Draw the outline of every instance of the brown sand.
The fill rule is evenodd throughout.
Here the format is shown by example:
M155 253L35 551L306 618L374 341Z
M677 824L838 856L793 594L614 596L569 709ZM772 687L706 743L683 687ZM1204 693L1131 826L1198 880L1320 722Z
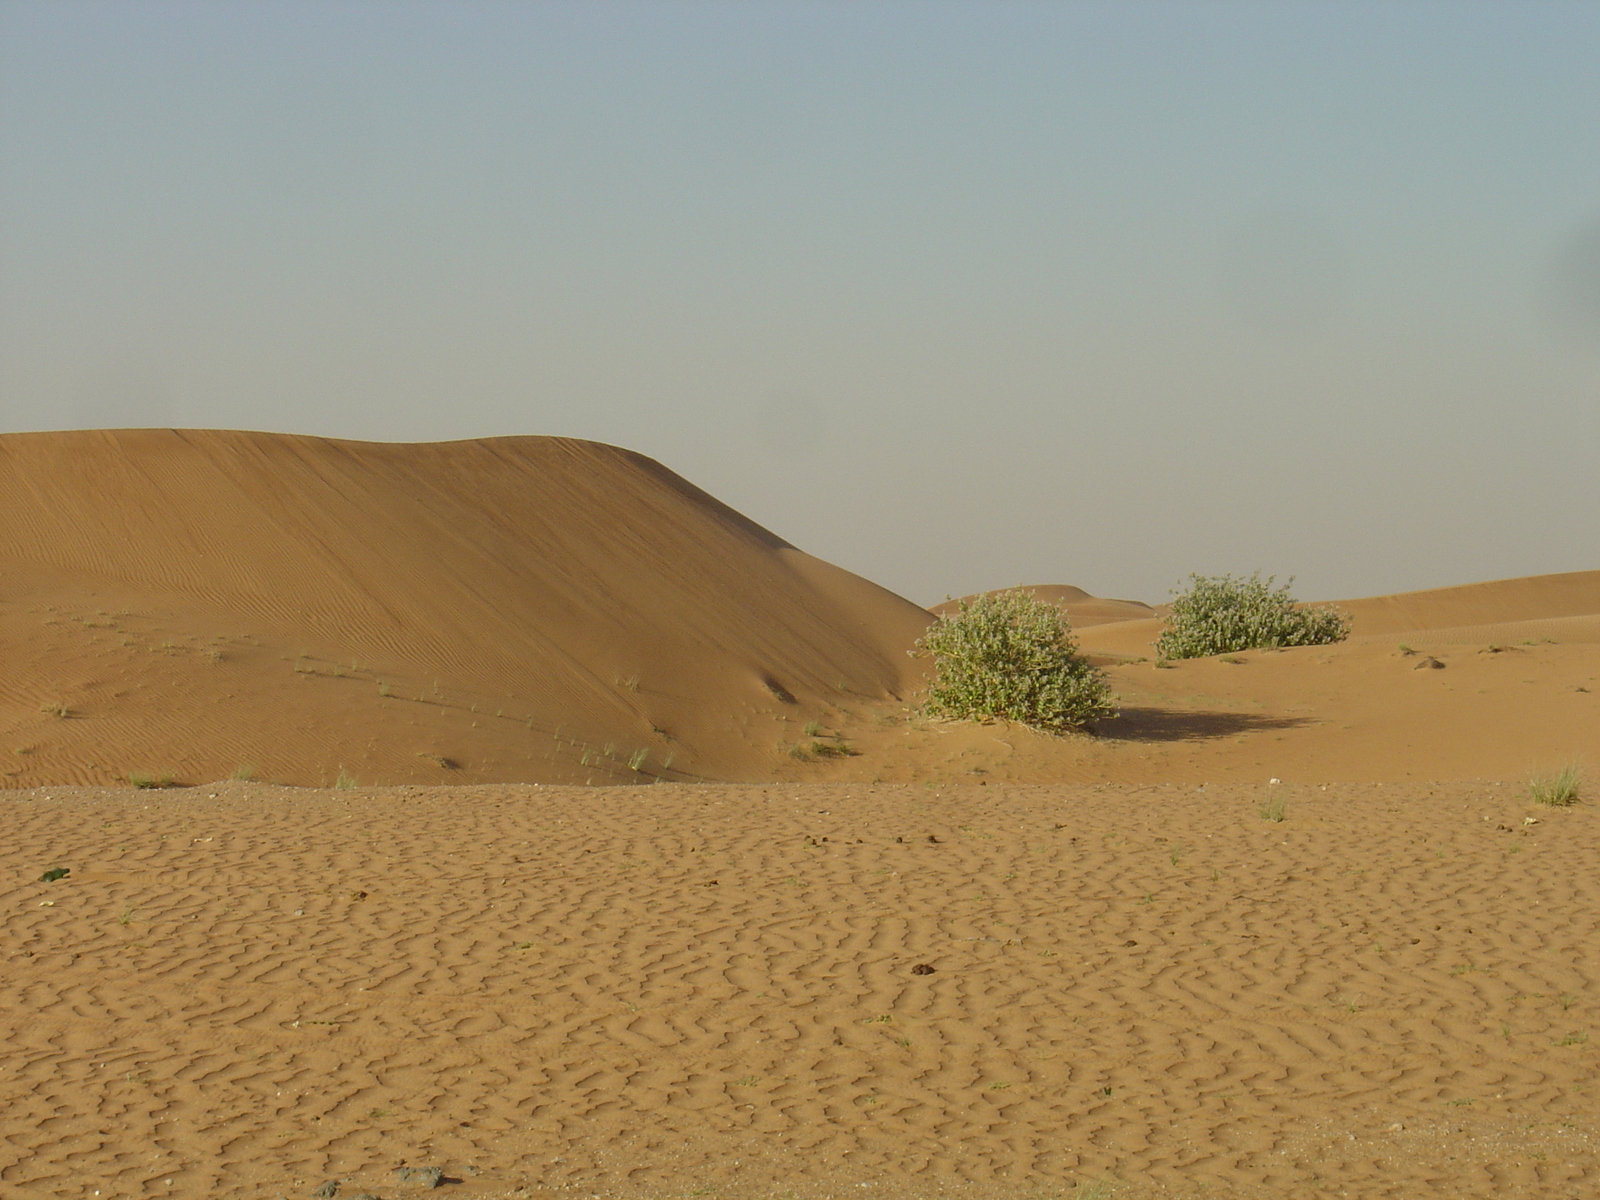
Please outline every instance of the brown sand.
M1595 1054L1600 1053L1600 822L1593 808L1530 809L1516 787L1490 784L1183 787L667 786L606 789L514 787L308 791L232 783L174 792L46 788L4 795L0 1193L21 1197L299 1197L333 1177L346 1194L401 1195L395 1165L443 1166L449 1194L483 1196L1068 1197L1077 1183L1113 1182L1118 1197L1591 1197L1600 1176ZM1257 814L1275 793L1288 803L1281 823Z

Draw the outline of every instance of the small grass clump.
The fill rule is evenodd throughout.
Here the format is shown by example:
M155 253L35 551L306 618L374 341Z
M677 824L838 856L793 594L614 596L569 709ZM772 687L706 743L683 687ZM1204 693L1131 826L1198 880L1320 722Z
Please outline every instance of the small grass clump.
M813 741L808 748L809 754L814 757L821 758L836 758L857 756L858 752L843 741L826 742L822 741Z
M1300 607L1289 592L1290 582L1273 588L1274 576L1263 580L1257 571L1248 577L1191 575L1188 588L1175 596L1165 627L1154 644L1159 659L1198 658L1247 650L1329 644L1344 640L1351 630L1351 618L1328 606Z
M136 789L162 789L174 786L174 778L171 774L153 775L137 772L130 772L127 777L129 783Z
M1264 799L1258 809L1258 814L1262 820L1279 824L1287 818L1287 796L1275 790Z
M932 658L936 673L922 711L931 716L984 720L1001 718L1051 732L1084 728L1099 719L1117 715L1106 677L1079 654L1063 610L1029 592L987 593L960 604L958 612L940 617L917 642L912 656Z
M1570 807L1580 800L1580 773L1576 765L1568 765L1550 776L1534 776L1528 783L1528 796L1534 803L1548 807Z

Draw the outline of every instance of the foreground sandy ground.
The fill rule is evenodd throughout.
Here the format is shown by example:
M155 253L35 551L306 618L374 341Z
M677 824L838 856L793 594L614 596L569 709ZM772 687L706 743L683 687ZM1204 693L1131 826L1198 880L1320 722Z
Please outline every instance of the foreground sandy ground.
M302 1197L332 1178L343 1196L413 1194L395 1166L442 1166L445 1196L788 1197L1589 1197L1599 1189L1600 827L1592 807L1532 810L1510 781L1439 784L1077 787L832 785L398 788L313 791L240 783L167 791L44 788L0 797L0 1193L28 1197Z

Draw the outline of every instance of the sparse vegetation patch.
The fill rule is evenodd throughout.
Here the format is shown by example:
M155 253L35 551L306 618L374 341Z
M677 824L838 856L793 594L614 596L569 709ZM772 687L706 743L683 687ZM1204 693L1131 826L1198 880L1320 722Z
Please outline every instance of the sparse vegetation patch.
M1165 627L1154 644L1160 659L1196 658L1256 649L1328 644L1342 641L1350 634L1351 618L1329 606L1300 607L1290 593L1290 582L1275 588L1272 575L1263 580L1258 571L1247 577L1190 575L1189 586L1175 597Z
M1000 718L1055 732L1085 727L1100 719L1117 715L1106 677L1079 654L1063 610L1029 592L988 593L961 603L958 612L940 617L917 642L912 656L933 658L935 673L923 711L932 716L982 720Z
M1576 765L1569 765L1551 775L1533 777L1528 783L1528 796L1533 802L1548 807L1568 807L1578 803L1580 796L1580 772Z

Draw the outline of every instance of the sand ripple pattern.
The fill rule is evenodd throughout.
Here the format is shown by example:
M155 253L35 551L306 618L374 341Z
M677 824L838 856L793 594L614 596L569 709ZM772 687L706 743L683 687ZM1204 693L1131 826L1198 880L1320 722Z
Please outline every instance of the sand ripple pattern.
M0 800L0 1107L0 1194L31 1197L300 1196L331 1176L388 1196L400 1162L442 1164L457 1195L1047 1197L1104 1179L1123 1197L1560 1197L1597 1194L1596 1054L1600 1047L1597 820L1587 808L1530 815L1514 788L1490 784L1287 789L1288 819L1260 818L1266 788L740 786L403 788L321 792L232 784L162 793L46 788Z

